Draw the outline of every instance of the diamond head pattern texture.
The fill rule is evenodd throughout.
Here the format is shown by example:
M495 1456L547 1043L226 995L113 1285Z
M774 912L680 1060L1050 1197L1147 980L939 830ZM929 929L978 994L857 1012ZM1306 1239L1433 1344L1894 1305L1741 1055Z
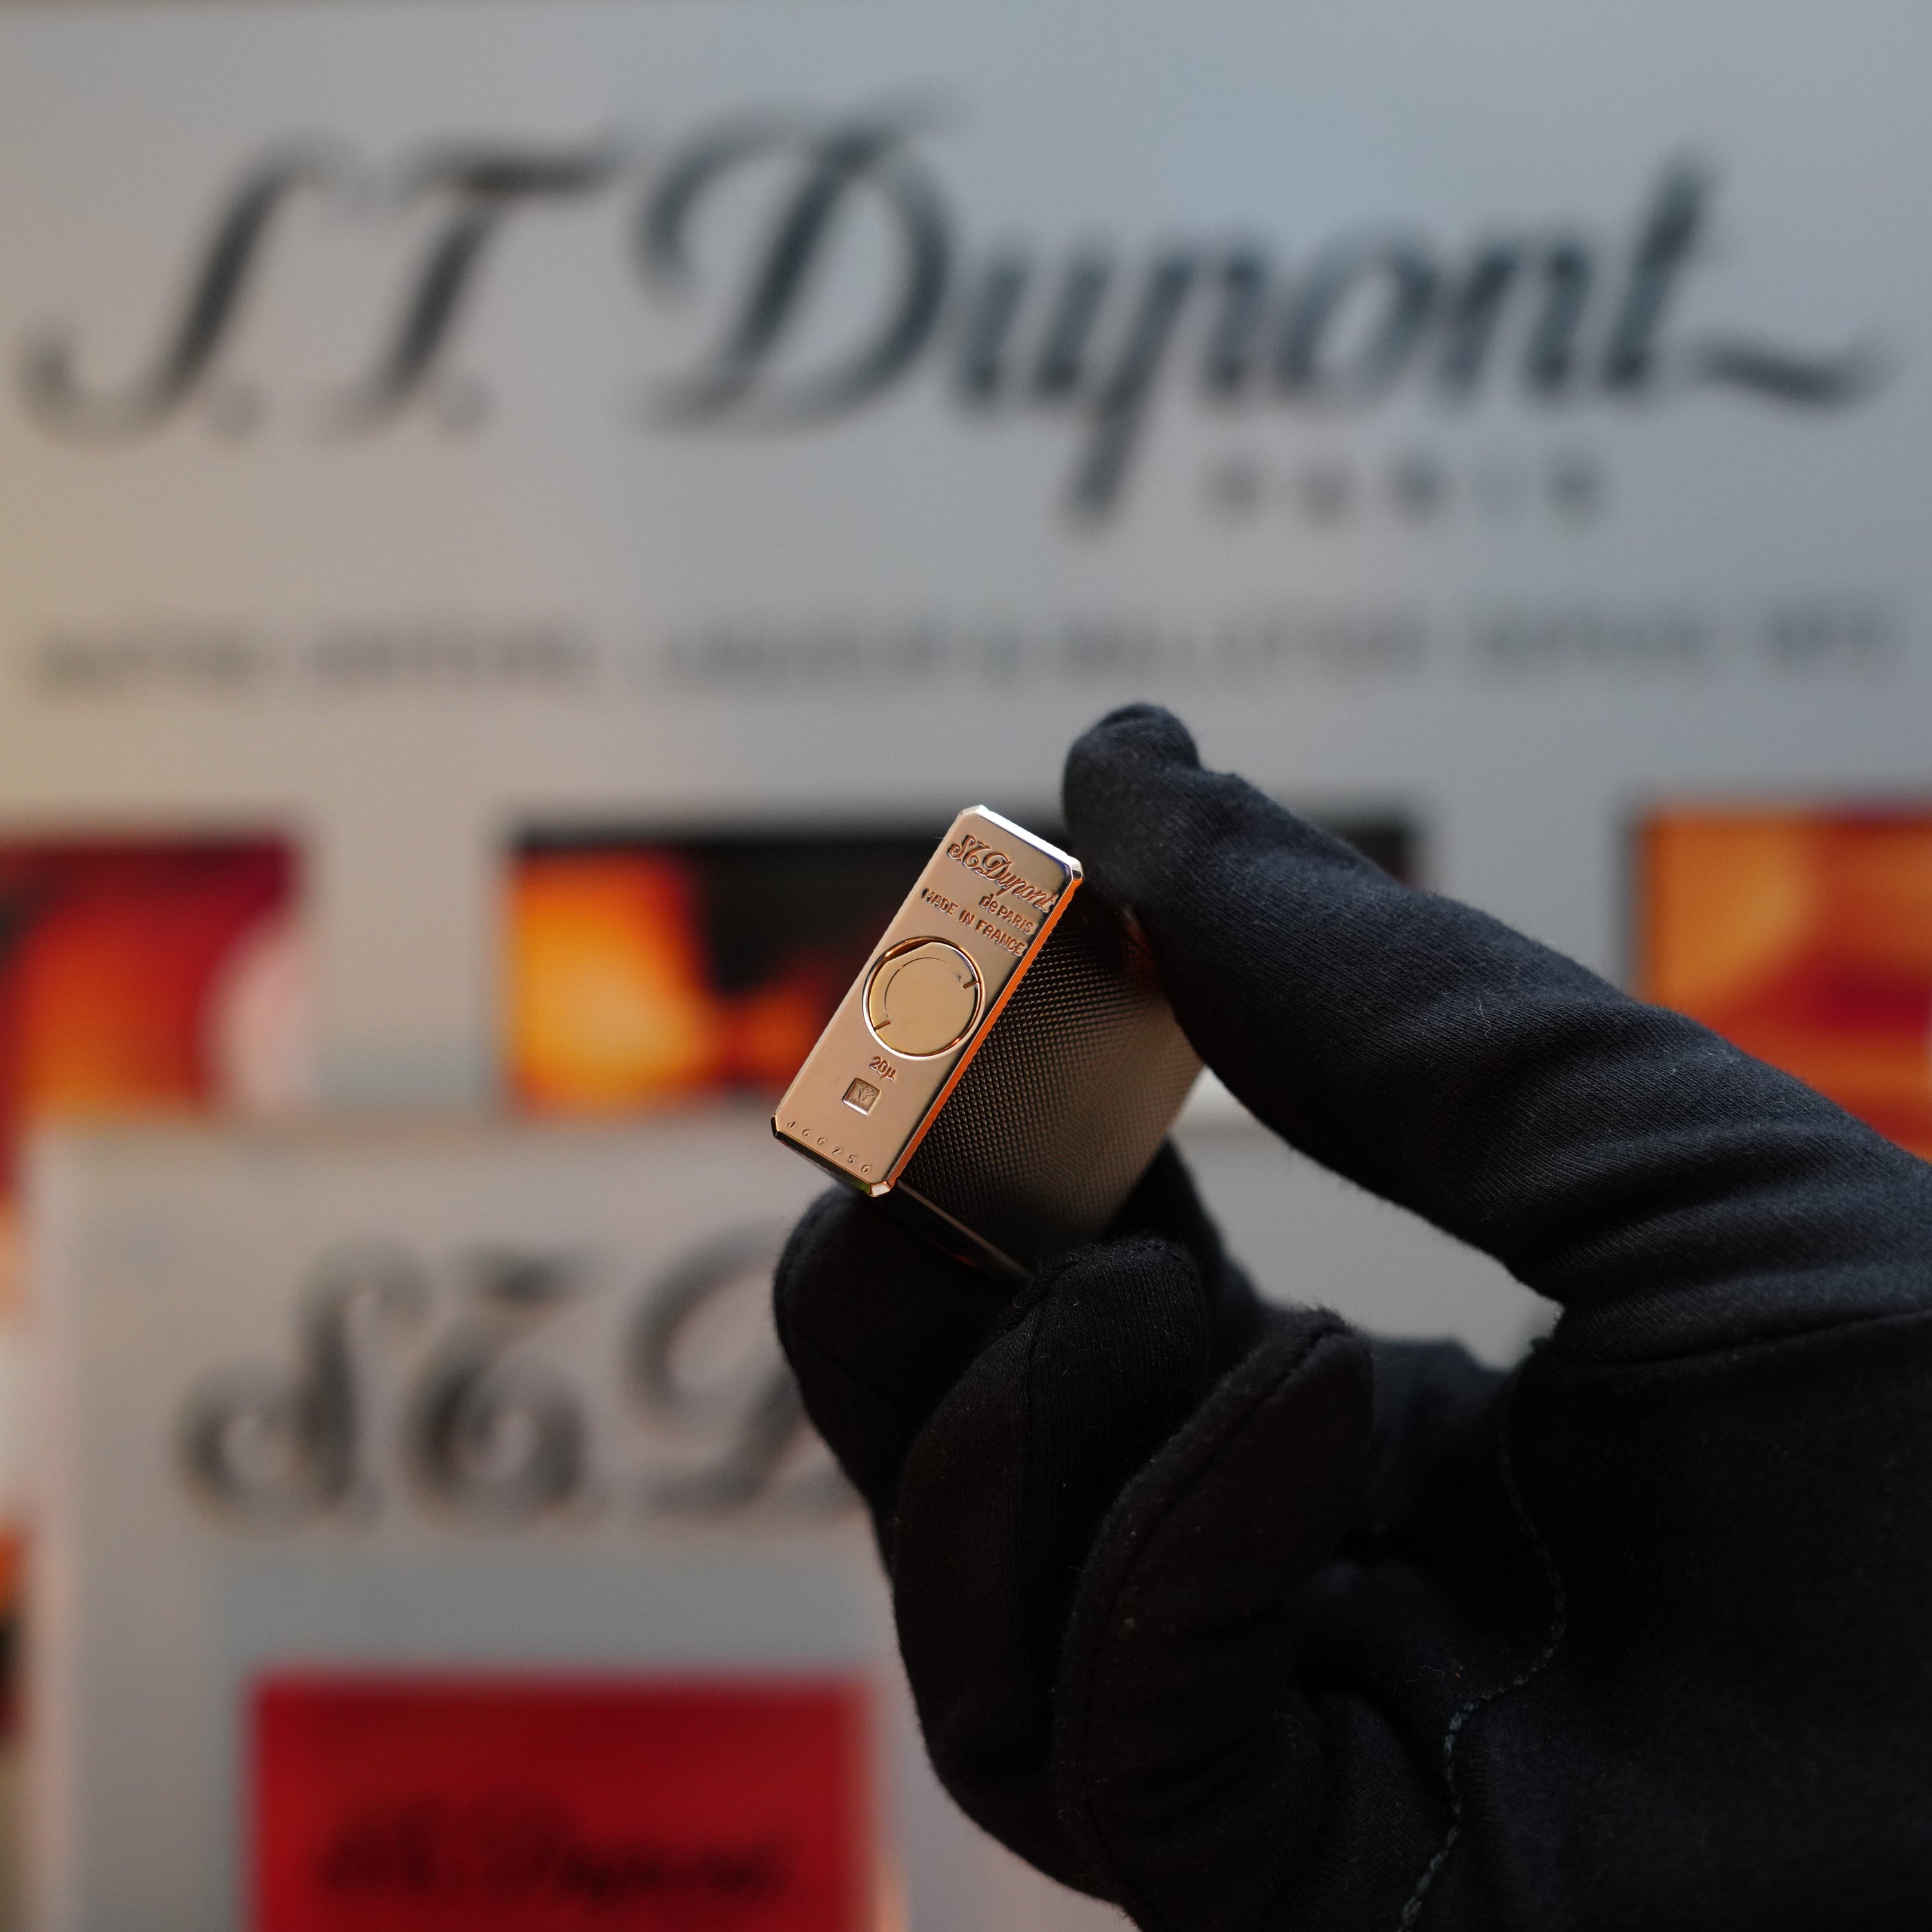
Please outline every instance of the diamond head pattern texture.
M902 1177L898 1188L968 1228L1028 1270L1051 1254L1096 1237L1111 1221L1152 1158L1199 1069L1199 1061L1173 1018L1145 946L1091 887L1082 887L989 1031Z

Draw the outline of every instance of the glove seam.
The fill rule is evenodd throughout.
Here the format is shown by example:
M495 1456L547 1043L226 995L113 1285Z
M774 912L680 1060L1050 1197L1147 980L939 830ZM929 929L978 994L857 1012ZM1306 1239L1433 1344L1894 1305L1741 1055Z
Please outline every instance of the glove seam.
M1411 1932L1420 1918L1430 1891L1464 1834L1464 1799L1456 1774L1456 1748L1471 1721L1488 1707L1523 1689L1552 1663L1568 1632L1568 1592L1552 1552L1530 1514L1516 1473L1510 1439L1515 1399L1522 1378L1520 1367L1509 1378L1498 1418L1498 1471L1514 1519L1542 1570L1551 1598L1551 1619L1544 1643L1532 1659L1511 1678L1490 1688L1463 1703L1451 1715L1439 1748L1440 1772L1450 1805L1450 1821L1442 1843L1420 1875L1396 1921L1398 1932Z

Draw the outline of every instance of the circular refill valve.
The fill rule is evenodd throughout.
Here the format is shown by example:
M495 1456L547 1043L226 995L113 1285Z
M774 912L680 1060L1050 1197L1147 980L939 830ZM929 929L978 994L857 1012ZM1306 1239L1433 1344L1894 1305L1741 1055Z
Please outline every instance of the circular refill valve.
M980 976L973 960L959 948L941 940L926 939L906 941L886 953L872 971L866 991L866 1015L873 1033L888 1049L913 1058L932 1056L947 1051L965 1039L978 1015L982 998Z

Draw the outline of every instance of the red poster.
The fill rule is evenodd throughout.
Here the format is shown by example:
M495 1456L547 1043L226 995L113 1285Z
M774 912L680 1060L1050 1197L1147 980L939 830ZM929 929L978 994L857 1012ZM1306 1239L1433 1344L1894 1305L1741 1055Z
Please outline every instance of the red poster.
M252 1694L254 1923L258 1932L859 1932L868 1920L871 1868L866 1695L858 1682L812 1679L572 1679L278 1676L257 1681Z
M1932 1158L1932 810L1692 808L1658 812L1644 827L1640 845L1639 989L1644 997L1690 1014L1752 1053L1794 1074L1916 1153Z

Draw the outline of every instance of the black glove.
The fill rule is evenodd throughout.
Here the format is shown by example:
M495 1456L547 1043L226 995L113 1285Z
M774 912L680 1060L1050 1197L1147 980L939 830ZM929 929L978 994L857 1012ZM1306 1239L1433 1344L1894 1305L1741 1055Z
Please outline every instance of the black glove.
M1804 1087L1464 906L1402 887L1234 777L1202 771L1186 730L1164 712L1118 712L1075 745L1065 780L1068 838L1099 890L1138 916L1190 1038L1243 1102L1298 1149L1492 1255L1564 1311L1550 1340L1505 1377L1449 1345L1372 1344L1326 1312L1263 1308L1220 1250L1171 1152L1156 1163L1112 1239L1065 1256L1014 1300L941 1258L865 1202L827 1196L796 1230L777 1275L778 1328L812 1416L869 1502L891 1579L903 1654L938 1775L972 1816L1040 1868L1123 1906L1149 1932L1297 1932L1297 1928L1878 1928L1932 1925L1932 1172Z

